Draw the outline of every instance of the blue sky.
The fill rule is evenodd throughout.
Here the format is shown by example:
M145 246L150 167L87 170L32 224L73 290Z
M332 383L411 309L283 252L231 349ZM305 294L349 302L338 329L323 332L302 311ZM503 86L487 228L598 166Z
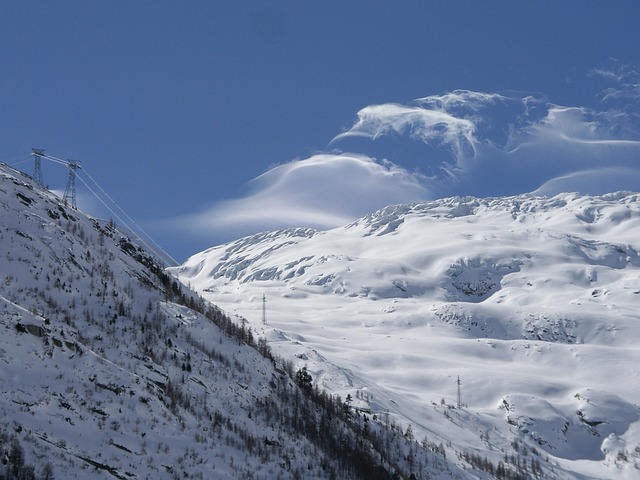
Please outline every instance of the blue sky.
M24 1L0 3L0 160L31 172L28 156L33 146L61 158L79 160L110 196L178 261L211 246L260 230L289 226L333 227L388 204L457 195L493 196L532 192L549 195L565 190L593 193L621 189L640 190L640 53L640 2L566 1L406 1L128 1ZM62 166L44 162L43 173L51 189L64 189L66 174ZM97 211L96 205L80 183L78 207Z

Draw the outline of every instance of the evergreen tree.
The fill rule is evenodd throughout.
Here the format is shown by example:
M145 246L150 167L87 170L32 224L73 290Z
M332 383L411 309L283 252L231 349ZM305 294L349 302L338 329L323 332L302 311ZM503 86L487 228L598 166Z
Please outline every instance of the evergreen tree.
M312 384L312 377L308 372L306 365L296 372L296 382L303 392L310 393L312 390L313 385Z

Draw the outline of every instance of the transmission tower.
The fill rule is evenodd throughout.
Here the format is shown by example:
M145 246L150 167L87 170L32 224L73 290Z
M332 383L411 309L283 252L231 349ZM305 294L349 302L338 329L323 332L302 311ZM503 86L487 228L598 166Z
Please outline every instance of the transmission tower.
M266 315L266 296L263 292L262 305L262 324L265 325L267 324Z
M32 148L32 154L34 157L34 169L33 178L36 183L42 187L44 187L44 185L41 168L41 158L44 154L44 150Z
M457 378L457 407L460 408L462 407L461 388L461 381L459 375Z
M75 186L76 170L80 168L80 162L76 161L68 161L67 166L69 171L68 174L68 180L63 197L63 201L66 205L70 205L72 209L77 209L76 198L76 190Z

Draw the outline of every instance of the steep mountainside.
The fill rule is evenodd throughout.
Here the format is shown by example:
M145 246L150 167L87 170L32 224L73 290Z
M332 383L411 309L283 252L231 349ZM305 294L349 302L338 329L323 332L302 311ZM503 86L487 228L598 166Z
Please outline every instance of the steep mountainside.
M306 367L319 385L342 396L351 395L356 405L373 413L387 412L419 438L436 438L457 451L473 452L495 464L529 448L554 466L545 473L563 478L638 478L640 455L640 346L640 195L617 193L596 197L565 194L548 199L526 195L506 198L452 198L412 205L390 206L344 227L324 232L307 229L293 229L250 236L197 254L172 271L206 298L248 322L280 354Z
M117 478L121 479L194 478L410 478L412 474L434 478L466 477L464 470L444 457L444 447L432 441L421 447L383 421L354 411L350 403L312 388L307 372L273 356L267 343L167 275L154 258L117 230L113 223L95 220L62 204L55 195L38 187L29 177L0 164L0 458L0 478Z

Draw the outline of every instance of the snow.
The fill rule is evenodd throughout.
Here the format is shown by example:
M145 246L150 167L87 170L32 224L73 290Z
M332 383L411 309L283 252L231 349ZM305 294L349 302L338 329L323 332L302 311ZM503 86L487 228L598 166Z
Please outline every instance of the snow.
M637 308L640 295L640 197L636 193L618 192L597 197L566 193L549 198L527 195L499 198L451 198L410 205L390 206L342 228L322 232L303 229L261 233L195 255L171 271L211 301L247 321L259 335L265 335L275 352L306 366L318 385L344 397L350 393L360 406L379 413L388 412L402 424L411 425L417 437L439 438L459 449L472 448L498 460L516 438L537 449L559 464L561 478L636 478L640 447L639 407L640 319ZM463 409L451 408L456 405L458 375L461 380ZM267 325L262 324L262 294L267 300Z
M455 198L384 208L344 227L327 231L300 228L259 234L206 250L170 271L226 311L238 325L244 325L296 368L306 367L319 387L350 401L353 407L369 416L368 427L379 432L388 424L394 441L388 462L416 467L431 478L492 478L464 459L469 453L514 468L513 457L540 461L545 478L581 479L638 478L640 451L639 368L640 202L637 194L620 192L596 197L566 194L553 197ZM177 478L327 478L327 467L337 465L304 436L294 434L283 422L294 406L279 403L278 392L295 392L297 387L278 364L224 332L193 307L199 298L184 288L179 303L156 261L118 229L63 206L54 194L38 188L29 178L0 164L0 421L0 432L14 432L25 449L29 463L52 462L56 478ZM264 406L276 409L277 420L269 419ZM461 405L457 404L457 378L461 379ZM251 438L259 440L252 454L247 447ZM263 321L263 294L266 299L266 325ZM394 421L405 434L395 435Z
M14 435L24 450L27 462L39 468L51 463L56 478L324 478L343 474L344 459L335 458L312 437L326 411L300 395L300 390L276 359L263 356L244 339L226 333L212 321L217 311L165 274L157 261L109 222L94 219L63 205L53 193L40 189L28 176L0 164L0 368L0 478L7 472L3 443L9 434ZM384 429L380 421L366 420L370 432L388 432L388 459L374 458L390 472L408 468L406 454L413 446L403 435ZM460 467L446 462L440 454L421 448L412 456L432 478L446 479L463 471ZM326 440L356 443L356 428L362 428L362 415L348 423L338 418L323 421ZM290 239L308 238L313 232L302 230L289 232ZM274 340L274 332L264 332L269 339Z

